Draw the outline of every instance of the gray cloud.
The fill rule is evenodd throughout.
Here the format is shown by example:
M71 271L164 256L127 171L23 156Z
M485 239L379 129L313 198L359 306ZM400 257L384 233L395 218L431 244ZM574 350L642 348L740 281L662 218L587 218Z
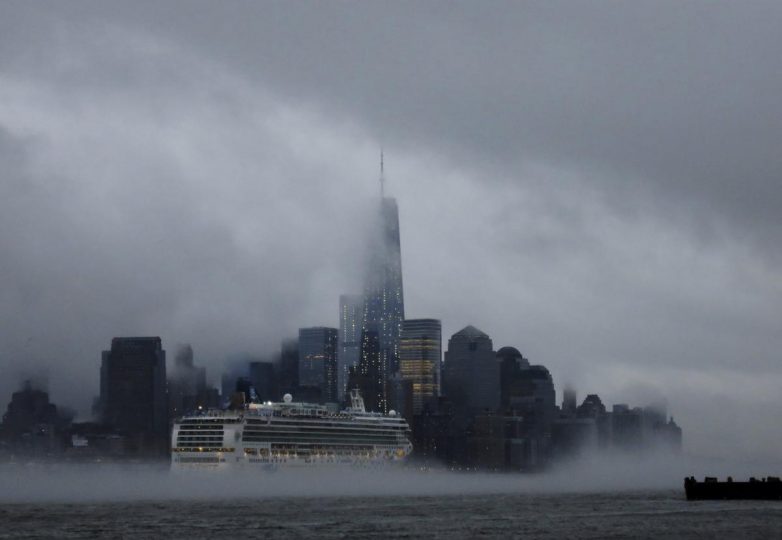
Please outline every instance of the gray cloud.
M782 82L778 25L782 9L776 3L658 2L612 3L254 3L5 3L0 8L0 364L5 375L41 365L48 369L55 400L85 406L96 391L99 353L114 335L161 334L168 346L188 340L214 375L225 357L238 351L267 351L301 325L336 324L337 294L357 289L360 277L362 234L376 189L376 150L385 145L390 188L399 199L408 315L442 317L447 334L470 322L552 369L558 388L567 380L610 401L632 401L640 383L667 397L693 451L770 455L782 440L768 429L782 411L777 403L782 289L777 249L782 202L782 167L776 146L782 131L777 100ZM4 376L2 396L17 382Z

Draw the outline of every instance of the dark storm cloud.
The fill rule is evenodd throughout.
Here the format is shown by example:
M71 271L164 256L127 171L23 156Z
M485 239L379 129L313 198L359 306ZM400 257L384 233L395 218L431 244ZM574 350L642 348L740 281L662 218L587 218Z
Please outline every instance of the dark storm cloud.
M408 316L442 317L447 335L470 323L552 369L557 387L576 381L580 392L602 392L607 401L634 401L640 384L668 400L694 452L720 445L766 456L781 440L766 427L778 413L781 285L777 247L782 220L782 119L777 101L782 85L778 3L658 2L328 3L186 2L6 2L0 5L0 231L2 290L0 361L5 375L25 363L47 366L62 402L73 398L66 388L84 380L96 390L98 352L115 334L158 333L169 343L192 341L197 359L216 373L222 359L237 351L269 350L300 325L335 324L337 295L357 288L367 202L376 191L376 150L387 147L389 187L399 200Z
M611 3L563 2L419 3L234 3L231 7L177 2L123 5L101 3L51 7L71 25L109 22L173 40L208 57L231 65L277 91L366 120L375 137L413 148L420 143L439 148L465 164L491 168L491 175L515 178L513 167L526 159L546 161L590 173L589 181L611 191L638 181L663 198L658 204L711 221L716 214L751 229L751 235L770 241L779 222L780 195L777 181L782 165L776 148L782 129L777 97L782 89L779 26L782 9L773 3L657 2Z

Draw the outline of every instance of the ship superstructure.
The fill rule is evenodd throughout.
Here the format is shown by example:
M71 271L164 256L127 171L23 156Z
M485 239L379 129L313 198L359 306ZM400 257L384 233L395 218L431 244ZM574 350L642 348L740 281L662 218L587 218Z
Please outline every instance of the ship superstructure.
M409 437L409 427L404 418L391 412L387 415L365 411L361 397L355 389L351 394L351 406L340 412L333 412L323 405L293 402L292 396L286 394L282 403L251 403L238 410L211 410L195 415L185 416L175 421L172 434L172 466L176 468L192 466L223 467L238 465L264 465L270 468L301 465L378 463L404 460L413 449Z

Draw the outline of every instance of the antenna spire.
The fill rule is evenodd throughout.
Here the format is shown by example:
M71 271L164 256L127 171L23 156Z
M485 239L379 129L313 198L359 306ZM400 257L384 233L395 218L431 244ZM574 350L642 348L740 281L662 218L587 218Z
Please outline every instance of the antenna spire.
M380 164L380 180L381 194L381 198L384 197L384 186L385 182L384 171L384 155L383 150L381 147Z

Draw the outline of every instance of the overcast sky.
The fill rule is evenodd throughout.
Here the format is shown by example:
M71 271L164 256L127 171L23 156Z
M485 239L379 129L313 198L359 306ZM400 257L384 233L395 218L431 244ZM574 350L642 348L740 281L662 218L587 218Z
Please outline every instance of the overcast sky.
M775 2L215 2L33 2L4 0L0 13L0 410L24 376L46 374L53 400L86 413L97 391L100 353L115 335L161 335L171 358L178 343L189 342L215 381L226 358L238 353L268 354L301 326L338 325L338 295L360 289L363 231L378 198L378 151L385 148L388 191L399 200L406 316L442 318L445 338L470 323L551 370L558 393L570 382L580 394L599 393L607 405L667 399L691 453L779 459L782 409L782 260L779 249L782 226L782 4Z

